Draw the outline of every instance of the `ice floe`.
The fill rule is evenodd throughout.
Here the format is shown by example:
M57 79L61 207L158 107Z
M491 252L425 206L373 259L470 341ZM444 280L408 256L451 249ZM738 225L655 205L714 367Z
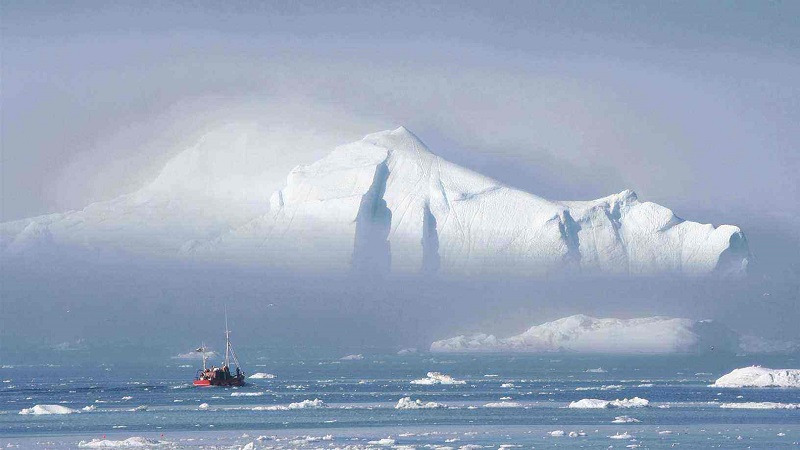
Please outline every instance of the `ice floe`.
M78 412L77 410L62 406L63 405L53 405L45 404L43 405L36 405L31 408L22 409L18 414L25 415L57 415L70 414Z
M649 406L649 400L637 397L634 397L630 399L619 399L611 401L596 399L582 399L578 401L571 402L568 406L568 408L581 409L591 409L614 408L628 408L645 407Z
M285 405L278 405L258 406L251 409L254 411L270 411L293 410L297 409L318 408L326 407L327 406L322 400L318 399L310 400L307 399L300 402L292 403Z
M95 439L88 441L81 441L78 443L78 447L85 448L131 448L154 447L160 446L166 443L157 440L140 437L132 437L127 439L121 440Z
M435 402L424 402L418 399L413 401L410 397L404 397L399 400L394 409L437 409L447 407L444 404Z
M775 402L742 402L738 403L722 403L719 408L734 409L800 409L800 404L783 403Z
M456 385L465 384L466 382L462 380L456 380L451 376L443 374L439 372L428 372L426 378L419 379L411 381L411 384L424 385L432 385L439 384L452 385Z
M277 377L273 374L259 372L248 376L247 378L252 379L273 379Z

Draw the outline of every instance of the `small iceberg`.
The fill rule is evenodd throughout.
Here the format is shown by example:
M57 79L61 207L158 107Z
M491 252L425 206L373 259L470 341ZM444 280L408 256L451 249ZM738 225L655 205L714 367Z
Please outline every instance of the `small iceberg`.
M323 401L319 399L309 400L308 399L300 402L292 403L288 405L278 405L260 406L252 408L252 411L280 411L301 409L314 408L322 408L327 406Z
M18 414L25 415L59 415L70 414L78 412L77 410L66 407L59 405L51 405L45 404L43 405L36 405L31 408L22 409Z
M255 373L247 377L247 378L252 379L273 379L277 377L273 374L272 374L260 372L259 373Z
M582 399L578 401L572 402L568 405L568 408L579 409L590 409L613 408L624 408L649 407L649 401L638 397L634 397L630 399L615 400L611 401L596 399Z
M404 397L399 400L394 409L402 409L406 410L417 409L437 409L444 408L447 406L441 403L433 402L424 402L418 399L413 401L410 397Z
M83 448L136 448L161 446L163 442L142 437L133 437L123 440L118 440L94 439L90 441L81 441L78 443L78 447Z
M611 423L619 424L638 423L640 422L640 420L627 416L617 416Z
M502 401L500 402L491 402L484 405L485 408L518 408L522 406L521 404L517 402L506 401Z
M738 388L745 387L769 387L800 388L800 369L771 369L758 366L747 367L736 369L716 380L712 387Z
M730 409L793 409L791 410L800 409L800 404L796 404L772 402L742 402L740 403L724 403L720 405L721 408Z
M611 439L616 439L620 440L625 439L632 439L636 437L626 432L622 432L624 433L616 433L616 434L612 436L607 436Z
M363 360L364 356L361 354L350 354L339 359L342 361L354 361Z
M456 380L452 377L448 375L443 374L439 372L428 372L426 378L414 380L411 381L411 384L424 385L434 385L438 384L455 385L459 385L467 383L462 380Z

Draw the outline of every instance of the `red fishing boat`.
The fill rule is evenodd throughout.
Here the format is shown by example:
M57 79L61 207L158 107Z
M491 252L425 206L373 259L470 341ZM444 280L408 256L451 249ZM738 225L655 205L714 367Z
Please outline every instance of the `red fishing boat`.
M221 367L207 366L208 354L205 343L195 351L202 353L203 368L197 371L193 384L200 387L219 386L244 386L245 374L241 370L237 356L232 346L230 339L230 332L228 328L227 317L227 312L225 315L225 332L226 342L225 359ZM232 360L235 365L235 373L231 373L230 366Z

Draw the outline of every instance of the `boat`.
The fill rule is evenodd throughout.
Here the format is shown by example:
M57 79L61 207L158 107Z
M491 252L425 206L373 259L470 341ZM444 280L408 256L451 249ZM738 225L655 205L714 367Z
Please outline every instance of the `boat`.
M197 371L193 384L200 387L221 386L243 386L245 383L245 373L241 370L238 358L231 343L226 310L225 315L225 333L226 343L225 358L221 367L207 366L208 352L204 342L196 351L202 353L203 368ZM235 365L235 374L230 372L231 360Z

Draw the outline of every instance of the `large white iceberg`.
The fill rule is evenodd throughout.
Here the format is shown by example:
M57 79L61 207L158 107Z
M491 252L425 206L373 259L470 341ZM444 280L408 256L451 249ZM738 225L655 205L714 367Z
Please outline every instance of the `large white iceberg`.
M119 250L179 257L329 271L357 270L402 273L544 275L556 272L629 274L634 275L671 274L687 275L744 273L749 257L747 241L738 227L728 225L712 226L683 220L665 207L641 200L630 190L592 201L553 201L514 188L451 163L433 154L414 134L404 128L372 134L359 141L338 147L323 160L291 170L285 187L269 196L267 177L269 158L248 144L247 131L228 127L204 137L198 144L172 158L155 181L136 192L108 201L91 204L82 210L36 217L0 225L0 250L7 255L27 255L67 248L95 251Z
M729 387L733 388L748 387L769 387L800 388L800 369L771 369L758 366L752 366L748 367L736 369L716 380L712 387Z
M575 315L532 327L521 334L501 339L489 334L464 335L434 342L429 349L433 352L544 352L565 351L583 353L634 354L639 353L658 354L692 352L714 348L721 350L735 350L738 345L737 335L726 328L711 321L700 321L680 318L656 317L629 319L595 318L584 315Z

